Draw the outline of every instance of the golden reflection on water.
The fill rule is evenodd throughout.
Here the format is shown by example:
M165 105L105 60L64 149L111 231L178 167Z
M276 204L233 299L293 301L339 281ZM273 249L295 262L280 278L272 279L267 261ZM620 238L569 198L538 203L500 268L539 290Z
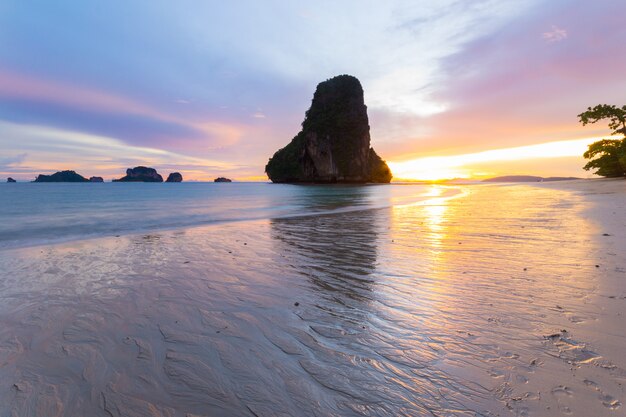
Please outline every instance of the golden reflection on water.
M425 201L423 205L425 214L424 218L425 224L429 230L429 237L433 246L440 247L441 243L445 236L445 229L444 218L448 209L446 198L439 197L443 191L441 187L437 186L433 186L430 194L432 197Z
M386 294L397 303L411 293L407 307L414 313L438 313L437 319L428 322L429 326L444 328L457 325L449 320L475 322L471 314L486 314L487 308L495 305L508 315L524 315L548 306L554 302L543 294L561 294L576 302L581 301L594 290L594 282L589 275L589 261L585 262L591 249L591 235L596 232L594 226L580 213L586 206L579 196L569 192L524 186L478 186L462 187L460 193L451 198L445 196L450 187L434 185L428 191L428 199L414 204L395 206L391 211L388 243L381 251L381 269L394 272L394 283L401 291Z
M431 250L436 254L446 236L448 226L445 221L447 215L449 215L449 200L463 196L466 192L465 190L437 185L432 185L423 195L426 199L415 203L393 206L391 218L392 230L404 231L412 229L414 233L419 233L421 239L427 240L431 246ZM456 191L456 195L451 193Z

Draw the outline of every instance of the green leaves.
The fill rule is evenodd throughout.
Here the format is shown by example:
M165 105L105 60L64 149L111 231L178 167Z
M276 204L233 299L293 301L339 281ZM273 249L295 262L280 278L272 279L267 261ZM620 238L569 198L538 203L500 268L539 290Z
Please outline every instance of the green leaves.
M587 159L592 158L599 154L607 154L614 157L618 157L620 150L623 145L623 140L602 139L593 143L588 146L588 150L582 155Z
M295 182L304 175L300 163L300 158L304 148L304 134L301 132L295 136L289 144L283 148L277 151L269 161L265 168L265 172L276 182Z
M392 174L389 168L384 160L375 152L373 148L369 148L369 155L370 177L368 182L377 183L389 183L392 178Z
M604 119L608 119L609 123L609 128L613 131L610 133L614 135L619 134L626 135L626 105L622 106L621 108L614 105L600 104L592 108L590 107L584 112L578 115L579 119L583 126L591 123L592 124Z
M603 139L590 144L587 151L583 154L584 158L591 160L583 167L586 170L596 169L595 174L606 177L621 177L626 176L626 138L622 139ZM626 135L626 106L618 107L614 105L600 104L578 115L580 122L584 125L591 123L595 123L601 120L608 119L612 135Z
M618 158L615 157L608 154L603 154L595 159L588 162L584 167L585 171L586 170L596 169L595 174L606 177L621 177L625 175L624 169Z

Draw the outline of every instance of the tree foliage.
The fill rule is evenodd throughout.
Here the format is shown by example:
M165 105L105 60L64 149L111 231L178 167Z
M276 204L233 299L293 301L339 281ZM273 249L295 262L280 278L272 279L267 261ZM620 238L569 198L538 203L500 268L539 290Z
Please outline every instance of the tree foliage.
M603 139L590 144L587 151L582 155L590 161L583 168L586 170L596 169L595 174L606 177L621 177L626 176L626 138L621 139ZM612 130L611 135L622 135L626 136L626 106L618 107L613 105L599 104L578 115L580 121L583 125L592 124L602 120L608 119L609 128Z
M591 160L583 167L586 170L596 169L595 174L606 177L620 177L626 175L626 143L625 139L619 140L603 139L589 145L588 150L582 155L586 158Z
M608 119L609 123L609 128L612 129L612 134L617 135L621 134L626 136L626 104L620 108L614 105L600 104L592 108L590 107L584 112L578 115L579 119L583 126L589 124L593 124L601 120Z
M388 166L384 160L375 152L373 148L369 148L369 155L370 177L368 182L377 183L389 183L392 178L392 174Z
M301 160L305 146L305 136L303 132L299 132L287 146L278 150L268 162L265 168L265 172L270 176L274 182L298 182L303 175L301 164Z

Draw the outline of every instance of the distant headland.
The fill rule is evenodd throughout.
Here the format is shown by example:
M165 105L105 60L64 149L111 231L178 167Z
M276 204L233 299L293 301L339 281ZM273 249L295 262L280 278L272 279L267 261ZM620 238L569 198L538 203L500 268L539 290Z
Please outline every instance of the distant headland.
M502 176L490 178L482 180L482 182L545 182L558 181L575 180L582 179L577 177L545 177L525 175L512 175L508 176Z
M391 171L387 165L370 146L370 128L362 86L358 79L349 75L341 75L319 83L315 92L310 109L306 113L301 130L288 145L276 152L265 167L265 171L272 182L283 183L389 183L392 177Z

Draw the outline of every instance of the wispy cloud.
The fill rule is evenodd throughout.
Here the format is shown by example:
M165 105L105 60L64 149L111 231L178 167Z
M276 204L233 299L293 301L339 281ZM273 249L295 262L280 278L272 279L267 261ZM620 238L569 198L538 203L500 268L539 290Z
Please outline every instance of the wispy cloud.
M551 30L542 34L542 38L548 42L559 42L565 40L568 36L568 32L564 29L558 27L554 25L553 24Z
M0 158L0 167L13 167L19 165L24 162L25 158L26 160L27 155L26 153L22 153L14 156Z
M465 44L461 50L440 61L441 74L445 81L437 84L432 92L435 100L449 104L445 111L426 117L411 117L381 110L373 113L373 136L377 141L376 146L387 159L402 160L424 156L473 153L500 147L511 147L604 134L602 126L581 127L575 116L590 105L604 102L621 103L626 85L623 75L626 71L626 58L615 58L614 51L620 49L626 30L619 16L626 12L626 4L615 2L602 3L572 9L567 1L554 1L550 8L538 10L511 20L495 31ZM576 31L568 34L567 41L549 43L541 37L527 35L531 33L541 33L557 19L561 25L556 29L576 26ZM583 175L580 161L574 171L568 171L573 175Z
M191 134L204 141L210 146L222 146L227 143L236 143L241 136L240 128L235 124L218 122L191 116L181 116L160 110L155 107L122 95L118 95L91 87L85 87L70 83L24 75L0 69L0 99L8 99L25 100L35 103L44 103L50 106L62 106L71 108L75 111L97 113L105 115L121 115L126 117L128 130L132 131L132 122L129 116L142 118L148 122L152 121L177 127L180 137L170 137L172 141L183 141L187 139L186 134Z
M100 174L115 177L131 166L144 165L184 171L193 171L193 179L208 179L215 172L234 172L242 166L217 160L185 155L156 148L132 146L113 138L39 126L23 125L0 122L0 129L9 140L0 142L0 153L7 154L26 149L29 155L28 166L19 172L33 174L68 169L73 169L88 175ZM8 171L25 160L27 153L21 154L0 160L0 170Z

